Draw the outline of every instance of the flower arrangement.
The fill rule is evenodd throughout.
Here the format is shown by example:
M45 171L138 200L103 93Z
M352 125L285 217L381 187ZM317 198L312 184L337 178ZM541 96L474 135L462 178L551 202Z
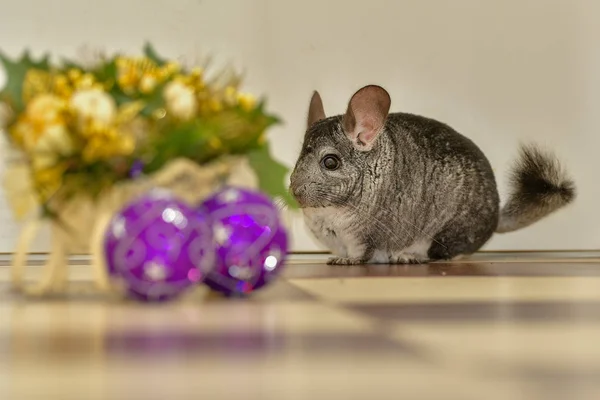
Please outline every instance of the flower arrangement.
M14 61L0 54L0 60L6 70L7 84L0 94L2 119L7 139L24 161L8 167L7 176L20 177L31 182L31 193L7 193L17 216L24 216L34 206L39 206L45 217L55 217L58 211L52 207L76 196L89 196L93 199L117 183L156 172L173 159L186 159L203 166L229 156L245 156L257 176L260 189L274 197L282 197L289 205L294 204L283 183L287 169L271 157L266 136L267 129L279 121L265 110L265 103L240 90L241 76L223 70L210 80L202 68L187 68L175 62L162 59L148 43L141 57L116 56L104 57L89 68L68 60L52 64L48 56L35 60L27 52L19 59Z

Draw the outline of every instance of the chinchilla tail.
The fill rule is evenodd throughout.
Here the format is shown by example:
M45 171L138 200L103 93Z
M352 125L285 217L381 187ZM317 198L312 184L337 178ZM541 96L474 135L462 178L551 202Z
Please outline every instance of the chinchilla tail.
M544 152L534 145L521 146L519 157L510 174L510 182L511 190L507 201L500 211L499 223L496 232L503 233L515 231L526 227L534 223L569 204L575 199L576 195L575 183L569 177L553 154Z

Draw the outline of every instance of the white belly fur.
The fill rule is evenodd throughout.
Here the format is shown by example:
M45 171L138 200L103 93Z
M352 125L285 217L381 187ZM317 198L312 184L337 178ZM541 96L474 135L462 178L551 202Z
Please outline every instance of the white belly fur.
M315 237L335 255L339 257L361 257L364 253L365 249L365 245L359 240L357 236L352 234L350 226L352 222L352 216L343 209L334 207L326 207L322 208L305 208L303 211L305 218L305 222ZM335 231L335 235L331 233Z
M332 207L324 208L307 208L303 209L306 223L313 235L335 255L339 257L359 258L363 256L365 251L365 246L356 235L353 235L349 227L352 222L352 216L343 209ZM407 247L401 250L397 250L377 249L369 261L371 263L389 263L393 260L397 260L405 262L412 260L427 261L428 257L428 251L431 245L431 240L427 239L419 240ZM330 233L335 231L335 235Z

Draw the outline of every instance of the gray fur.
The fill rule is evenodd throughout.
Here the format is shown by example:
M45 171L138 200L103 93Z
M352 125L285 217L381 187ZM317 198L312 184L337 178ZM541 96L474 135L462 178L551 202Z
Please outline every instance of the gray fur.
M526 188L527 178L518 184L500 219L499 199L494 174L486 157L474 143L445 124L432 119L405 113L388 114L374 141L360 147L343 128L343 116L336 116L309 122L300 155L291 177L290 190L302 207L307 224L314 235L334 253L331 264L394 263L417 263L472 254L487 242L494 232L510 225L511 229L526 226L570 202L574 196L564 196L564 191L556 190L564 180L557 166L549 167L548 158L539 153L523 151L540 168L534 168L523 156L514 176L533 175L550 182L550 186L540 185L531 188L535 193L528 197ZM326 170L321 161L325 154L336 154L342 162L339 170ZM388 94L381 88L377 93L372 85L368 96L383 96ZM362 127L360 109L354 112L359 118L357 125ZM308 115L325 115L319 110ZM505 217L514 223L505 225ZM312 103L323 105L313 97Z
M500 222L496 232L500 233L511 232L529 226L574 200L576 194L574 182L568 177L558 161L552 154L543 153L540 149L530 145L522 147L520 156L512 171L511 176L512 191L507 202L502 208Z

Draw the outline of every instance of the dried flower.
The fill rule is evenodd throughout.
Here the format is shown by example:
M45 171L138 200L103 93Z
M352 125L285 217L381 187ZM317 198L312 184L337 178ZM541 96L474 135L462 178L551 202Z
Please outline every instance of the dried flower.
M90 89L86 90L81 90L74 93L70 100L70 107L77 115L80 126L93 122L99 124L108 125L112 123L116 114L116 105L114 99L105 92L97 89Z
M167 109L175 118L185 120L191 119L197 112L198 103L193 89L180 82L174 81L166 86L164 90L164 96L167 108Z

